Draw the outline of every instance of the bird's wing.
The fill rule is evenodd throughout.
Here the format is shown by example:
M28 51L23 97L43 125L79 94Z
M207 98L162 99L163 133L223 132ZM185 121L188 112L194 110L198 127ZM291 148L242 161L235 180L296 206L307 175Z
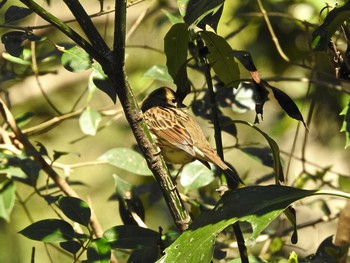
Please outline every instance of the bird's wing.
M194 143L191 135L186 128L184 124L184 117L189 116L183 113L180 117L178 114L181 110L165 108L161 107L155 107L149 110L144 113L144 117L147 119L147 123L152 132L157 136L160 144L165 141L183 150L192 156L196 155L193 145Z

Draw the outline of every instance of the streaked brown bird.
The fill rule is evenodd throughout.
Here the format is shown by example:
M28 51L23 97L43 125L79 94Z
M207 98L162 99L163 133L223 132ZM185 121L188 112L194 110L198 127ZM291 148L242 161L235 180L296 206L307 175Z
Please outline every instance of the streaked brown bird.
M165 161L174 164L186 164L197 159L210 169L209 162L215 164L227 175L231 177L236 183L244 183L238 176L217 154L206 139L199 125L183 108L187 107L182 102L177 99L176 94L173 90L167 87L161 87L152 92L143 102L141 108L143 112L145 120L154 138L157 145L160 149Z

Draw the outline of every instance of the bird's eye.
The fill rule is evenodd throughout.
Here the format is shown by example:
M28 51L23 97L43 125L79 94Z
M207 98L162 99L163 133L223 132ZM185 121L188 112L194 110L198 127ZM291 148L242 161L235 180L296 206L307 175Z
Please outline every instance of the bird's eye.
M171 100L172 104L176 104L175 105L177 104L177 100L174 98L172 99Z

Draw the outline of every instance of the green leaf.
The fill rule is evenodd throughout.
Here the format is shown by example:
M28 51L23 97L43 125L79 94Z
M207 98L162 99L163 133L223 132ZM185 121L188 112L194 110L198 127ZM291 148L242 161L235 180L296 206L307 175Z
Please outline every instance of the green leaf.
M179 10L182 16L184 16L184 19L187 24L190 25L194 23L198 23L200 21L210 13L215 13L215 9L216 11L224 2L224 0L178 0L177 2Z
M266 147L262 148L260 147L245 147L239 149L255 160L264 165L269 167L273 167L273 157L271 149Z
M67 50L63 49L63 54L61 58L61 62L64 67L68 70L72 72L82 72L92 67L92 61L90 55L83 49L77 46L75 46Z
M109 263L110 261L111 254L111 250L110 246L108 242L105 238L99 238L92 240L87 250L87 258L89 263Z
M98 127L99 124L102 118L99 112L89 107L87 107L80 117L79 120L80 127L83 133L85 134L94 136L96 134Z
M224 84L231 87L234 83L236 81L240 78L240 74L239 70L238 65L235 60L231 54L232 50L231 46L227 43L225 39L218 35L212 32L203 31L199 33L206 44L209 51L207 58L209 60L210 64L214 71Z
M178 239L165 250L165 255L158 262L173 262L176 258L176 262L209 262L212 260L216 236L227 227L238 221L246 221L251 224L253 232L246 242L249 245L253 245L255 240L266 227L289 206L294 202L300 199L313 195L328 194L350 198L350 194L333 191L302 190L295 188L277 185L272 185L268 186L250 186L226 192L216 205L214 209L203 213L190 225L189 229L182 233Z
M90 219L91 215L91 211L87 203L79 198L63 196L59 198L58 203L59 206L62 211L67 217L75 222L76 222L85 226L88 226Z
M30 225L19 232L21 234L25 236L30 239L45 242L51 243L67 241L74 239L74 232L73 228L70 224L65 221L57 219L48 219L44 220L38 221Z
M166 63L169 73L177 86L189 91L190 89L190 85L187 74L187 55L189 38L188 27L185 23L179 23L173 25L166 35L164 39L164 50L167 59Z
M344 116L344 118L341 130L340 131L345 133L346 142L345 143L345 149L349 147L350 147L350 100L348 104L345 108L344 108L340 114Z
M350 2L348 1L342 6L335 8L329 12L323 22L312 34L312 48L317 51L325 51L328 47L328 43L330 39L334 34L340 28L344 21L348 21L350 14Z
M186 165L181 172L181 176L180 181L181 184L187 191L200 188L209 184L215 179L213 171L210 170L201 163L199 161L195 161Z
M135 174L148 176L153 174L148 167L146 162L142 155L135 151L131 149L127 148L115 148L108 151L98 158L98 160L105 161L112 165L124 170Z
M347 176L345 176L339 175L338 178L339 189L345 192L350 192L350 178Z
M115 226L109 229L104 232L104 236L110 244L111 248L115 249L116 248L134 249L139 248L146 247L150 247L158 243L161 235L157 232L150 229L144 228L138 226L130 225L122 225L120 226Z
M160 65L154 65L145 72L143 76L146 77L148 77L157 80L167 82L172 82L173 80L171 76L169 75L167 67Z
M11 6L6 10L5 15L5 23L10 23L24 18L28 16L34 12L30 9L17 6Z
M113 86L108 77L104 72L100 64L94 64L93 66L94 70L92 74L92 81L91 85L93 85L105 93L111 98L115 104L117 99L117 95L116 91ZM89 84L89 91L91 91L91 87Z
M256 126L244 121L234 121L234 123L238 123L242 124L247 125L253 128L257 131L262 135L264 136L268 143L272 151L273 161L273 167L275 174L276 182L280 181L284 181L283 175L283 171L281 166L280 153L279 147L277 143L267 134L257 127Z
M15 200L15 193L16 189L15 185L12 180L6 179L0 183L0 218L2 218L8 222L10 222L10 216L14 206Z

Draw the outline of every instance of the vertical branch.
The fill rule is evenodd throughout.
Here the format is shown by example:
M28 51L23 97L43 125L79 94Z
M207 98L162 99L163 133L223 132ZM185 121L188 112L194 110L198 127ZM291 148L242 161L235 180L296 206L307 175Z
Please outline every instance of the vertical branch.
M157 148L153 142L149 131L146 124L143 119L142 114L137 103L131 87L127 79L127 76L125 72L125 48L126 26L126 0L116 0L115 3L115 25L113 49L112 53L114 58L112 62L112 71L108 71L109 67L102 66L113 84L116 90L119 99L124 110L125 115L131 127L139 146L144 154L148 165L154 174L155 178L161 189L166 203L167 204L177 226L181 231L186 230L191 220L189 214L184 208L179 194L171 179L170 175L167 169L166 165Z

